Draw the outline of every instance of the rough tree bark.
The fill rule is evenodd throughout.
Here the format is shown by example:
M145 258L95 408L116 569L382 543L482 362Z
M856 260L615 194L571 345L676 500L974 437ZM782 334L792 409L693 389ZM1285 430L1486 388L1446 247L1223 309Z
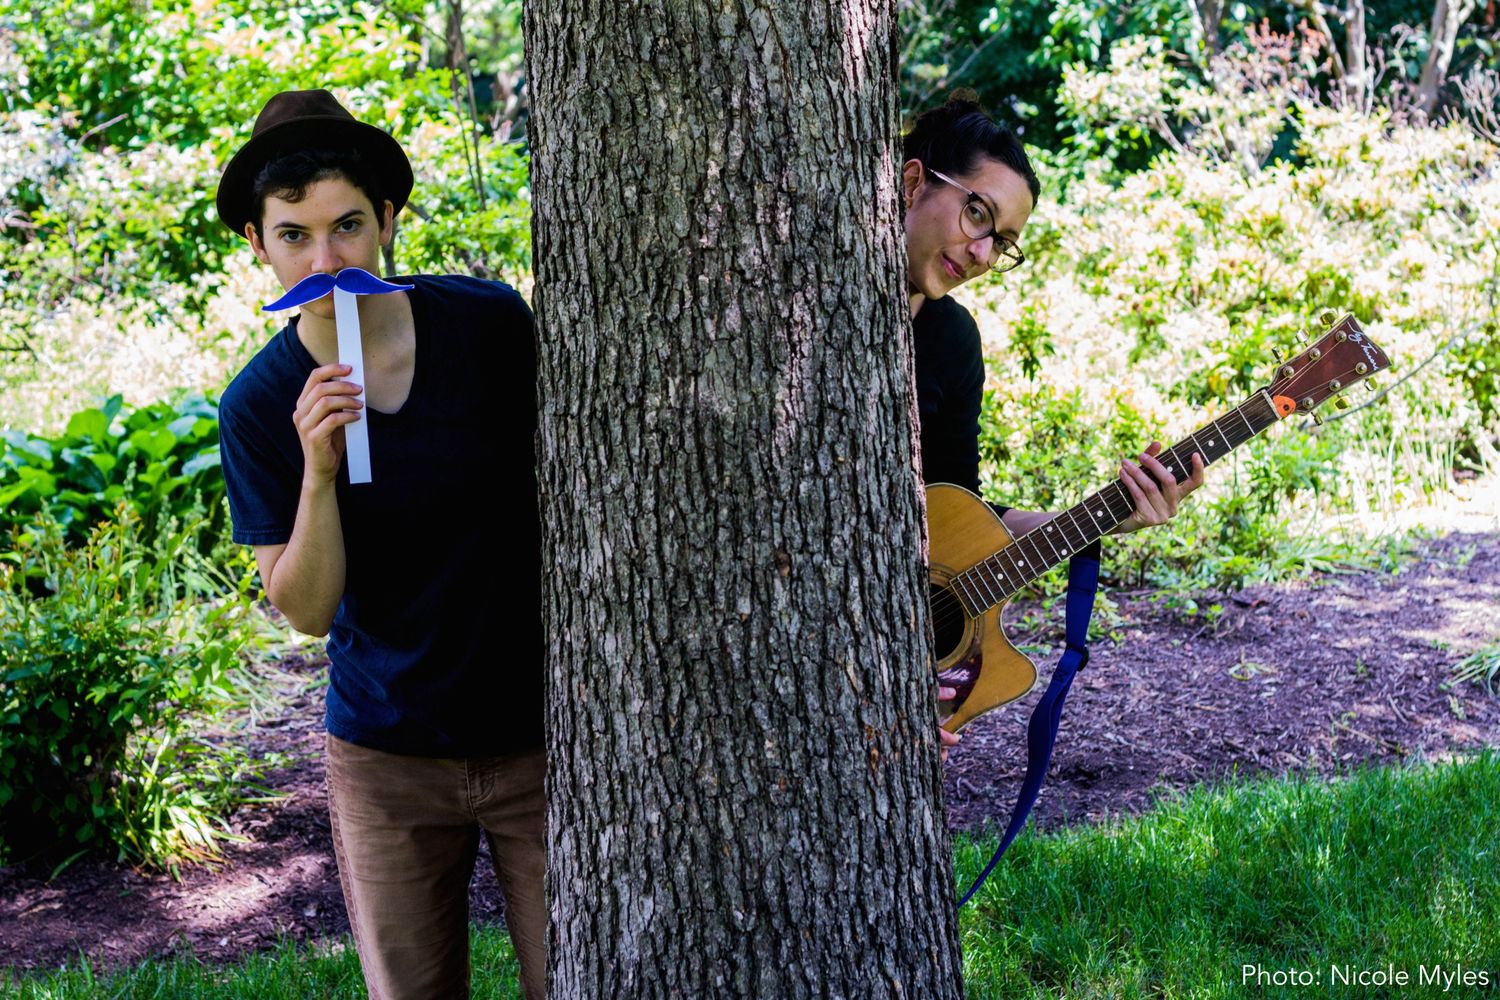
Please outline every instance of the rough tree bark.
M921 499L915 470L909 334L897 196L894 0L820 0L792 5L746 0L534 0L526 6L541 413L539 452L548 632L550 987L553 996L958 997L962 987L927 634Z

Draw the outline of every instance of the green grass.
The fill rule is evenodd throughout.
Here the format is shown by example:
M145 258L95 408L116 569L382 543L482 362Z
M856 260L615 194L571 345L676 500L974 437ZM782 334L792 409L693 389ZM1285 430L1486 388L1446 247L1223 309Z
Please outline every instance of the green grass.
M143 963L131 969L108 975L95 975L85 963L59 972L30 974L18 980L0 969L0 996L34 1000L197 1000L334 1000L367 996L351 939L346 938L332 949L288 942L267 953L248 957L235 966L213 966L189 957ZM475 927L471 933L471 983L473 1000L521 997L519 967L505 930L493 927Z
M1482 647L1453 668L1455 682L1472 682L1476 684L1483 684L1487 691L1493 692L1497 678L1500 677L1500 641L1495 641Z
M1491 752L1463 763L1359 771L1345 780L1266 780L1205 789L1164 802L1139 819L1020 839L961 919L969 994L980 997L1093 997L1376 996L1500 996L1500 757ZM1333 965L1359 970L1406 969L1413 982L1391 993L1332 981ZM1490 988L1419 986L1420 967L1441 965L1451 972L1458 966L1486 972ZM1242 982L1245 963L1269 970L1306 969L1317 977L1309 987L1276 989ZM957 845L958 881L967 888L994 841Z
M1140 818L1021 838L961 919L969 994L975 997L1207 998L1249 996L1500 996L1500 756L1492 752L1460 763L1364 770L1342 780L1261 780L1203 789L1168 800ZM223 1000L362 996L357 960L348 946L336 953L291 944L222 969L184 958L97 977L85 966L9 980L0 972L0 993L27 998L199 998ZM473 933L475 997L517 997L515 960L503 931L482 927ZM1413 983L1395 991L1330 982L1334 965L1352 970L1406 970ZM1322 977L1306 988L1259 988L1242 982L1242 964L1258 964L1267 971L1297 969ZM1458 965L1487 975L1490 986L1421 987L1416 981L1424 964L1454 971ZM967 888L994 840L961 838L955 849L958 882Z

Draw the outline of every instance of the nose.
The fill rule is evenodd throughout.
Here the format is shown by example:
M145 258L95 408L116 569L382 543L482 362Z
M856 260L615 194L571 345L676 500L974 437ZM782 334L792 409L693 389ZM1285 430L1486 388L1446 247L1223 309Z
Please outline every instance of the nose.
M999 247L995 235L992 233L984 237L970 241L967 248L972 260L986 269L993 267L999 256Z
M335 251L331 240L326 237L313 237L313 251L310 263L314 272L334 274L340 269Z

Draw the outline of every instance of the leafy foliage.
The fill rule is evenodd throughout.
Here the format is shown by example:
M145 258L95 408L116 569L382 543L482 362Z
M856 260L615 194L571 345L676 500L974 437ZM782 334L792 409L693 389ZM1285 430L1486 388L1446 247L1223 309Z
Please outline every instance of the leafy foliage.
M134 404L167 398L173 389L217 389L245 359L245 346L265 340L269 321L256 311L267 289L241 238L223 227L213 207L219 169L246 138L255 112L278 90L327 87L361 119L386 129L404 144L413 162L417 183L387 264L396 274L460 269L517 282L530 270L527 155L501 133L471 119L467 99L455 94L455 73L427 64L423 47L433 42L424 4L412 0L354 5L323 0L290 6L250 0L219 4L142 3L126 0L41 6L0 0L0 378L23 389L0 419L47 432L55 415L121 391ZM133 348L129 366L96 345L113 341ZM44 380L56 388L44 393L31 384Z
M224 484L219 464L217 402L199 393L190 393L174 406L158 404L126 411L121 396L73 414L62 434L49 438L16 430L0 432L0 530L23 527L44 511L64 530L71 544L81 544L100 522L111 518L121 503L141 522L140 533L150 539L161 525L206 512L199 538L209 545L225 531Z
M1091 148L1108 138L1111 156L1127 172L1145 168L1155 154L1170 146L1159 135L1138 125L1112 137L1100 133L1101 123L1080 116L1062 97L1067 73L1125 59L1115 47L1148 37L1164 53L1170 69L1201 85L1212 78L1211 55L1245 42L1256 31L1294 32L1306 21L1308 4L1280 0L1216 4L1220 22L1206 26L1213 38L1205 38L1194 16L1195 0L1130 0L1109 5L1081 0L905 0L900 6L903 37L901 96L903 112L911 116L933 105L954 87L971 88L1068 176L1083 171ZM1429 0L1364 3L1366 41L1381 72L1370 88L1384 104L1417 80L1432 44L1429 25L1434 4ZM1457 79L1477 66L1493 65L1500 42L1500 28L1481 4L1457 35L1450 76ZM1330 15L1325 45L1344 52L1348 43L1344 22ZM1307 80L1324 99L1335 89L1329 66L1322 66Z
M1321 428L1272 432L1241 449L1171 528L1131 537L1112 547L1124 577L1227 587L1252 579L1299 547L1315 565L1337 557L1291 544L1317 514L1387 511L1449 489L1456 466L1481 463L1499 436L1494 329L1500 324L1500 229L1481 220L1500 219L1500 148L1460 121L1441 125L1395 122L1389 110L1326 106L1296 87L1209 92L1165 69L1156 49L1142 42L1133 58L1074 73L1068 101L1090 102L1088 115L1112 122L1108 135L1166 127L1177 147L1157 156L1151 170L1123 176L1102 171L1072 184L1061 199L1041 204L1024 234L1031 264L970 291L992 357L983 446L992 494L1012 505L1052 509L1113 474L1120 457L1138 453L1149 440L1179 438L1268 382L1276 352L1317 331L1320 311L1353 312L1393 359L1403 380L1387 395ZM1264 165L1224 138L1249 121L1262 122L1261 150L1282 130L1295 134L1296 160ZM1168 109L1193 108L1199 124L1179 133L1161 118ZM1250 63L1282 57L1251 45L1234 57Z
M82 546L69 546L63 526L44 515L25 530L15 530L0 569L0 860L71 853L112 844L122 856L156 864L212 857L224 833L218 817L241 796L249 761L214 752L192 733L188 720L226 696L225 682L243 650L255 640L250 572L232 578L198 552L203 523L170 521L151 540L143 537L140 517L122 500L109 519L97 523Z

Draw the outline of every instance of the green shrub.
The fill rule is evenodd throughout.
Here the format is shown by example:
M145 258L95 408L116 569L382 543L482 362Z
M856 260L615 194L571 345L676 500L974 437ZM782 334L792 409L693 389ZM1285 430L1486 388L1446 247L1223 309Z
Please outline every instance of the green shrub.
M72 415L63 434L50 438L15 430L0 433L0 531L24 526L44 511L64 529L71 544L82 544L96 523L109 518L122 501L141 521L142 535L150 539L168 519L190 520L202 513L208 520L198 536L208 551L225 533L224 484L219 464L217 401L194 392L175 405L160 403L124 412L121 396Z
M241 795L248 761L219 753L193 730L195 714L222 702L241 651L254 641L255 618L249 571L232 580L199 553L202 520L183 526L171 518L148 540L139 515L122 499L109 519L96 524L81 546L70 546L64 526L44 514L26 529L13 529L11 550L0 555L0 863L38 855L55 856L113 844L120 855L153 864L211 856L223 831L216 818Z

